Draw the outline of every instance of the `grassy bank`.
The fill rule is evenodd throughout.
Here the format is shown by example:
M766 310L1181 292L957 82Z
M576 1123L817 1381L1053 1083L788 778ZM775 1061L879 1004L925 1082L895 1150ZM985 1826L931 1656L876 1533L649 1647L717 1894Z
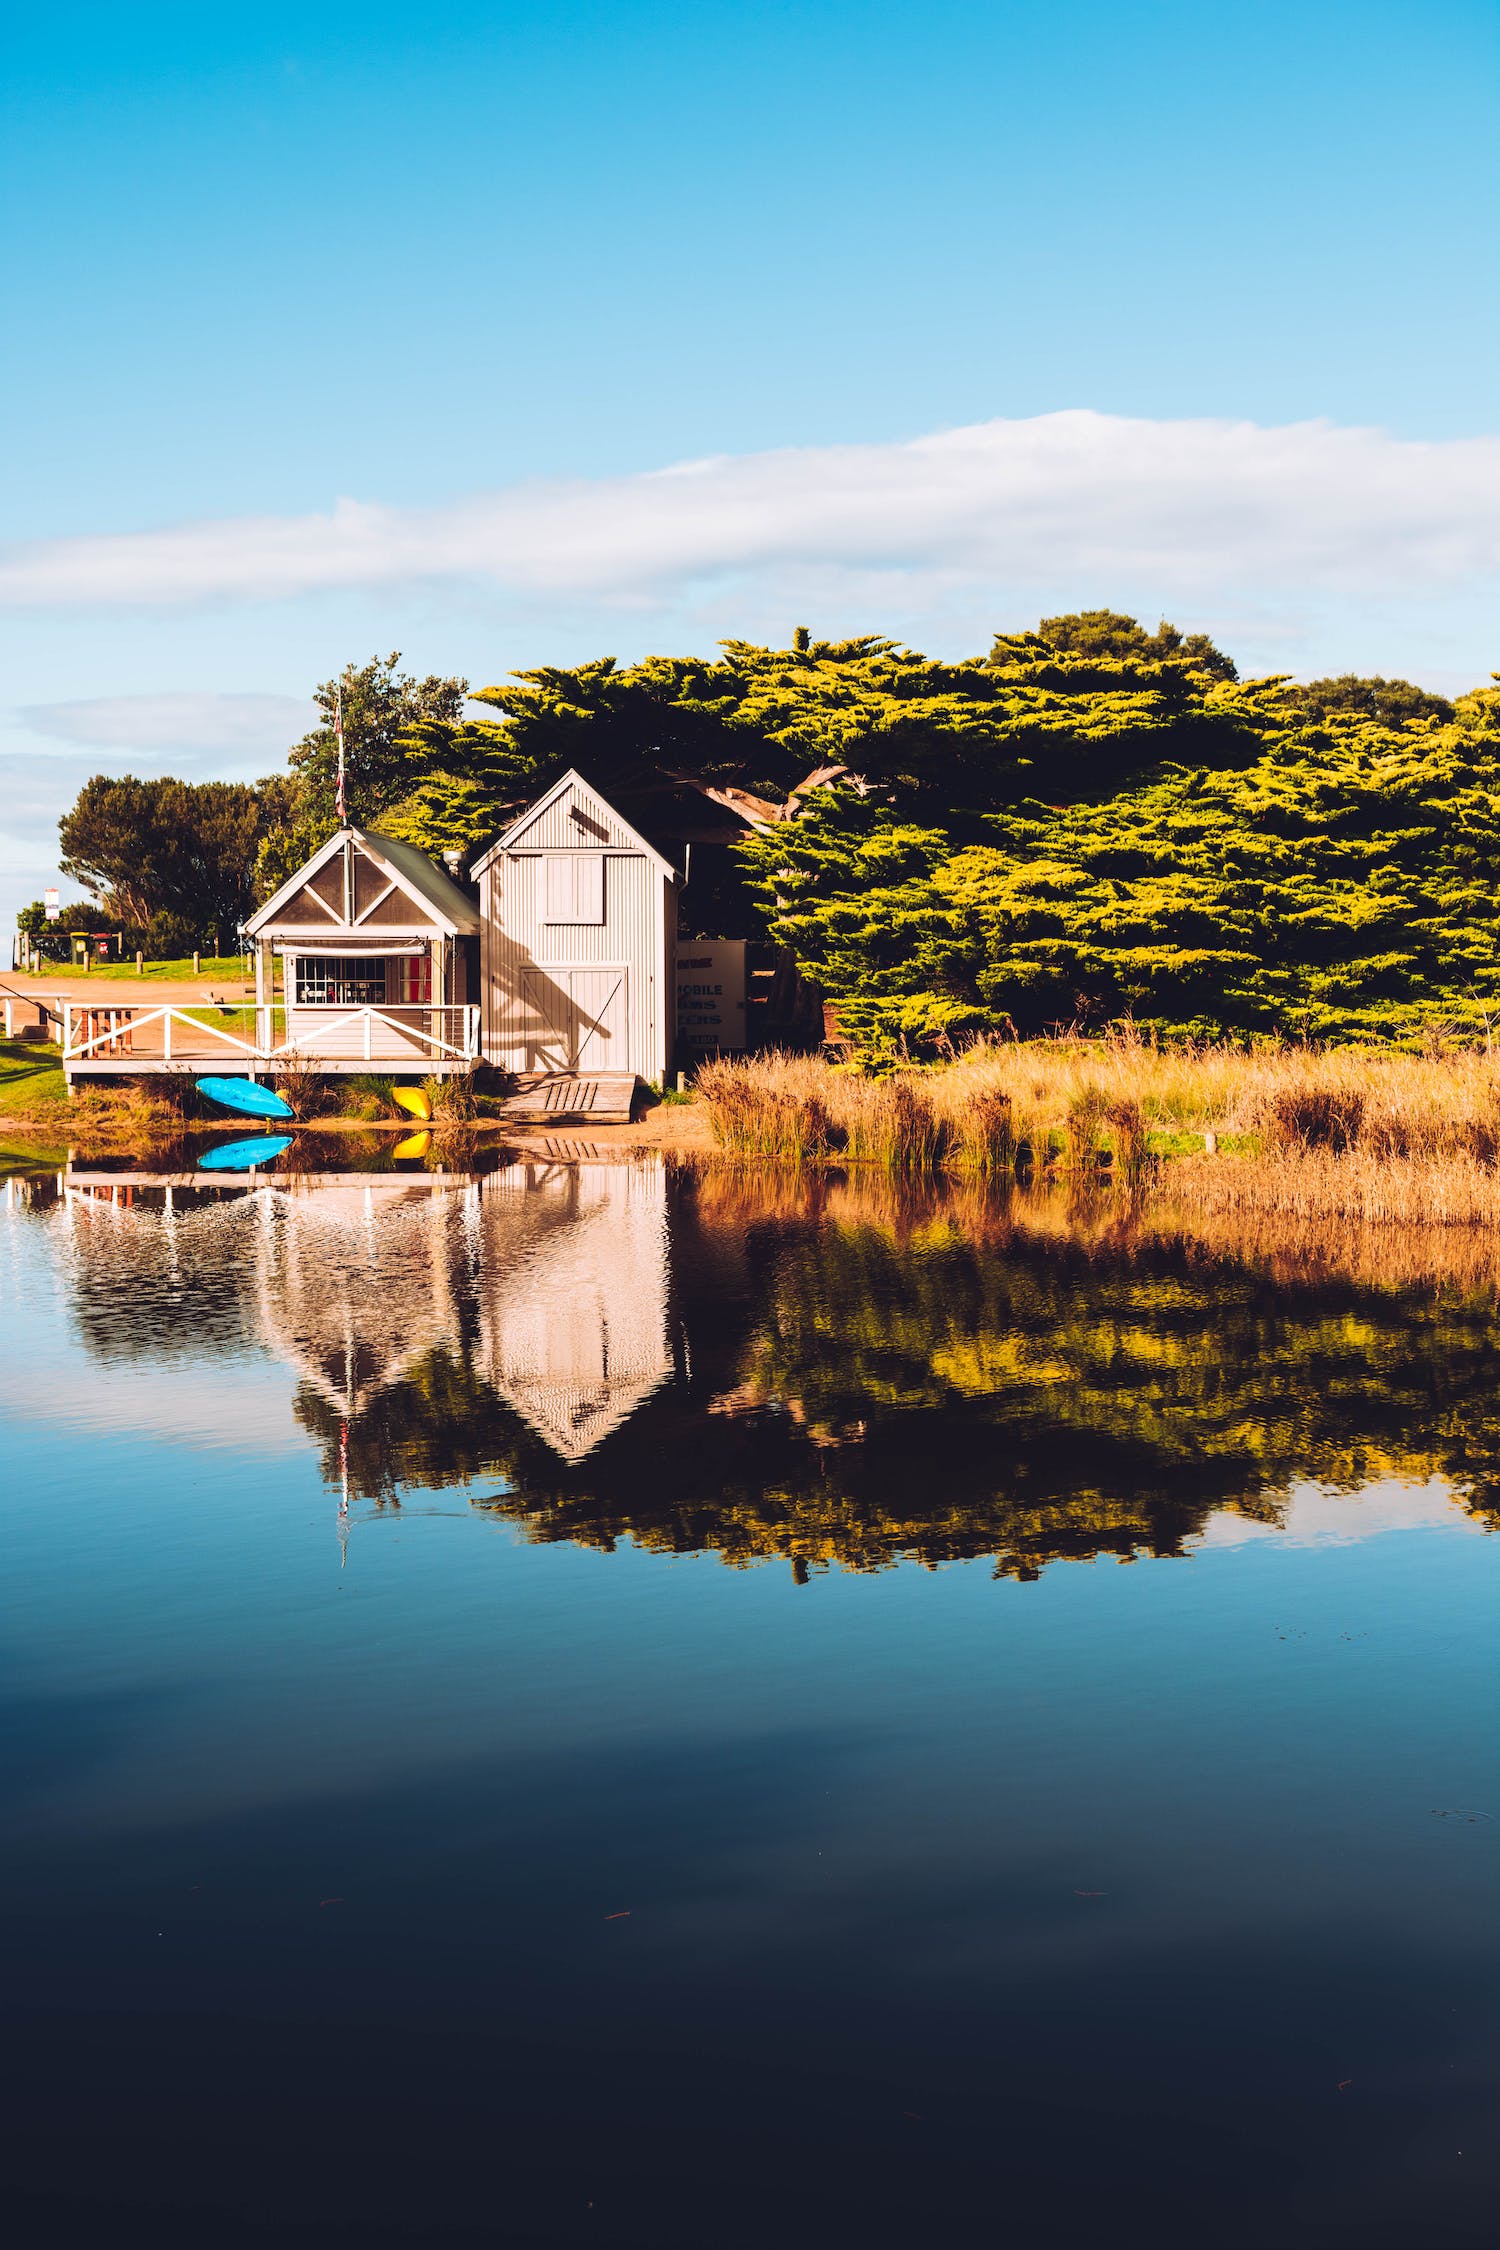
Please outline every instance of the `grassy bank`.
M147 962L138 971L133 955L123 960L82 964L46 962L29 971L18 972L41 984L57 981L173 982L213 980L217 982L249 981L245 956L202 956L196 970L192 957Z
M0 1039L0 1115L26 1119L36 1114L54 1112L56 1105L66 1101L66 1087L57 1048L46 1044Z
M981 1045L946 1065L871 1079L814 1058L771 1056L707 1065L698 1079L720 1147L739 1157L800 1162L834 1159L912 1175L943 1171L1026 1180L1065 1174L1163 1186L1207 1211L1279 1213L1303 1223L1339 1213L1369 1224L1500 1224L1500 1061L1483 1050L1421 1056L1367 1049L1181 1047L1167 1051L1124 1037Z
M0 1040L0 1123L63 1129L82 1145L147 1149L154 1140L179 1134L184 1126L226 1123L226 1112L197 1095L194 1076L155 1076L117 1083L81 1081L69 1094L57 1047L47 1044ZM273 1081L292 1106L299 1122L386 1123L411 1129L415 1121L393 1101L394 1079L377 1075L328 1076L289 1069ZM432 1126L439 1130L474 1124L492 1105L466 1081L431 1078L423 1082L432 1106ZM218 1021L217 1010L191 1013Z

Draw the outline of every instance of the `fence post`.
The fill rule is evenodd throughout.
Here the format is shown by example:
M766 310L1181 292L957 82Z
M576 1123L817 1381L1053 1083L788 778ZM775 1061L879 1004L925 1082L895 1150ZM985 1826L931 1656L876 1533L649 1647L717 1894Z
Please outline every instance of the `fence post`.
M144 955L142 950L138 949L136 955L136 963L138 976L143 973L144 965Z
M193 973L196 979L200 973L200 953L198 948L195 948L193 954Z
M71 1052L73 1043L72 1034L72 1004L65 1001L63 1009L63 1048L64 1060Z
M169 1006L164 1012L163 1020L164 1032L164 1060L169 1062L172 1058L172 1011Z

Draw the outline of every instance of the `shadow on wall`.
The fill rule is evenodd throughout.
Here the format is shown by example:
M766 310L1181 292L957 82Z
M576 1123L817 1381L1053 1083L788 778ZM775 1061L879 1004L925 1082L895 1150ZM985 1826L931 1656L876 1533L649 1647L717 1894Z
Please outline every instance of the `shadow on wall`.
M486 1058L515 1073L538 1073L626 1071L629 1067L628 973L624 967L576 966L542 967L521 950L492 980L486 994Z

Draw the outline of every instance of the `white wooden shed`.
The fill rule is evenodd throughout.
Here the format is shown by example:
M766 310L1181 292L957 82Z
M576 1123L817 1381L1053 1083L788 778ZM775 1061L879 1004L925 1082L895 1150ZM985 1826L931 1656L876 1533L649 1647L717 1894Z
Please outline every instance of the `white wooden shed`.
M476 994L480 923L476 904L429 855L402 841L348 825L341 829L250 918L245 930L255 949L257 1020L266 1019L268 1048L290 1047L319 1070L346 1071L368 1067L443 1074L465 1071L478 1056ZM283 957L284 1018L270 1007L275 954Z
M519 1075L630 1073L661 1085L673 1061L678 871L577 773L570 771L513 824L475 865L482 929L482 1048L488 1063Z

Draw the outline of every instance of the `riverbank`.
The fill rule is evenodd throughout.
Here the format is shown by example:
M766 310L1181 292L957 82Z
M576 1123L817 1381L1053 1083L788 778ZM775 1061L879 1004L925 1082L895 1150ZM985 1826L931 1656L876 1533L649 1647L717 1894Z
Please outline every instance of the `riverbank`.
M910 1176L946 1172L992 1179L1103 1178L1143 1191L1169 1186L1176 1197L1222 1213L1255 1210L1302 1221L1342 1215L1370 1224L1500 1225L1500 1062L1481 1049L1420 1057L1386 1050L1192 1047L1164 1050L1127 1038L985 1045L941 1066L871 1078L815 1058L771 1056L705 1065L698 1084L719 1147L742 1160L856 1163Z
M1500 1229L1500 1061L1481 1049L1417 1056L1381 1050L1155 1048L1135 1039L1119 1038L984 1045L945 1064L872 1077L819 1058L769 1055L703 1065L693 1097L650 1102L628 1126L581 1121L523 1128L498 1113L498 1101L461 1082L434 1087L433 1135L526 1148L651 1151L710 1163L829 1168L913 1178L1111 1186L1231 1223ZM90 1151L144 1152L188 1123L167 1082L81 1089L69 1098L47 1048L0 1042L0 1135L36 1134ZM387 1082L375 1078L310 1084L293 1097L301 1135L413 1130L394 1110Z
M653 1152L677 1158L713 1161L717 1151L706 1107L694 1102L658 1104L625 1126L600 1126L585 1119L562 1121L542 1129L491 1118L435 1123L426 1129L409 1117L322 1116L296 1122L296 1134L335 1147L341 1139L368 1138L374 1131L398 1138L429 1129L435 1147L481 1145L526 1151L540 1150L555 1158L578 1154ZM0 1113L0 1164L8 1157L62 1163L68 1154L151 1157L155 1149L181 1138L185 1123L174 1109L133 1088L119 1094L88 1091L69 1099L60 1085L54 1096L11 1114ZM222 1116L194 1121L191 1131L232 1136L257 1130L254 1120Z

